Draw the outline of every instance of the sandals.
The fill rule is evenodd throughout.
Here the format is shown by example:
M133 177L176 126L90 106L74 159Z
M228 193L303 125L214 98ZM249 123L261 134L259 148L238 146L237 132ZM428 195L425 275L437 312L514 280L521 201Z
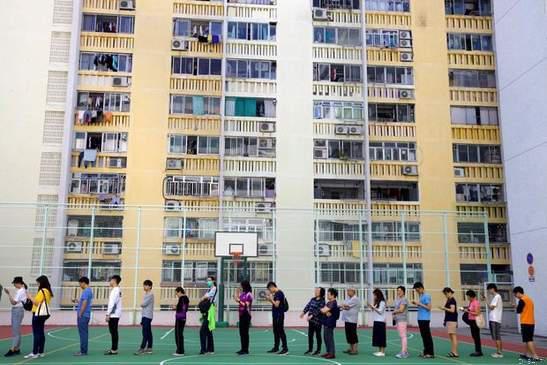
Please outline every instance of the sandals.
M459 358L459 355L452 352L449 352L447 355L447 357L452 358Z

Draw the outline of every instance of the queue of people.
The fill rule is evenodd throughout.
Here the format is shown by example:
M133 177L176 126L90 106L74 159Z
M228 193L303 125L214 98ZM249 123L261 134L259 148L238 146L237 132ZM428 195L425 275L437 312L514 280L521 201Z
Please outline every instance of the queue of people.
M338 289L317 287L299 316L308 322L308 347L304 355L319 356L326 359L336 359L336 347L334 332L339 319L343 320L347 345L346 354L355 355L359 354L358 321L362 304L355 288L347 288L346 299L338 303ZM21 355L21 327L26 310L32 312L32 324L33 344L32 352L24 356L25 360L45 357L45 324L51 315L50 308L53 292L47 276L41 276L36 279L37 292L32 297L22 277L15 277L12 282L16 292L4 289L11 306L12 343L5 357ZM411 302L406 297L406 287L398 286L393 304L393 324L397 330L401 345L400 351L394 356L402 360L409 357L407 340L409 302L417 306L417 320L424 350L418 355L425 359L435 358L434 344L431 329L432 298L420 281L412 285L419 299ZM442 291L447 301L437 308L444 313L444 323L451 346L447 358L459 358L458 345L458 313L462 312L462 321L469 326L475 350L468 356L483 357L480 330L486 323L476 291L470 290L466 292L467 304L459 308L453 290L447 286ZM285 325L285 316L289 309L288 299L275 282L268 282L266 299L271 305L274 346L267 352L282 355L289 354ZM214 355L214 331L216 327L216 304L218 290L214 276L207 279L207 291L198 304L201 316L200 339L200 355ZM513 288L513 293L518 302L516 310L520 317L521 334L527 350L521 357L531 361L541 360L537 354L534 342L535 317L534 303L521 286ZM89 278L83 277L79 279L80 297L72 299L76 307L80 347L74 356L84 356L88 354L89 330L93 299ZM372 346L378 349L372 354L377 357L386 357L387 331L386 313L388 305L384 293L379 289L374 289L372 303L367 304L373 318L372 335ZM249 281L243 280L233 299L238 306L240 342L241 346L238 355L248 355L250 351L250 330L252 317L253 293ZM110 278L110 291L106 315L106 320L111 338L111 345L104 355L117 355L119 344L118 327L122 312L121 276L115 275ZM488 321L491 336L496 345L496 352L492 354L492 358L503 358L503 345L501 335L501 327L503 312L503 301L496 284L488 284ZM141 305L142 342L135 355L152 354L153 342L152 326L154 307L153 282L146 279L143 283L144 294ZM175 312L174 330L176 350L173 356L185 356L184 334L190 302L184 288L178 286L175 290L177 301L172 307ZM321 355L323 342L326 351Z

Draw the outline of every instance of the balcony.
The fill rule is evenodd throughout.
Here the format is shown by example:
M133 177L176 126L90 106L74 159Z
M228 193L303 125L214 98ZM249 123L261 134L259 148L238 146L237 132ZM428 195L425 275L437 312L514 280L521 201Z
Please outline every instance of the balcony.
M265 80L245 79L241 79L232 78L226 79L225 88L226 93L230 93L230 96L253 97L271 97L276 95L277 91L277 84L275 80Z
M220 159L216 156L212 157L194 156L190 156L186 155L183 157L175 155L167 157L170 159L175 159L182 160L182 169L175 170L177 173L181 173L182 175L199 176L218 176L220 168ZM174 169L169 169L170 173L174 173Z
M493 29L492 24L492 17L486 16L474 16L454 15L446 16L446 25L448 32L452 32L456 31L468 33L470 32L485 33L492 33Z
M497 106L497 93L496 89L474 88L450 87L450 99L451 103L458 105L487 106Z
M124 210L124 200L120 199L119 203L114 204L110 201L101 201L97 196L93 196L85 195L85 196L73 194L72 193L67 197L67 202L68 208L72 214L77 214L76 210L81 210L85 211L85 214L89 214L89 210L92 208L96 208L103 212L106 211L117 211Z
M100 10L109 10L116 11L116 13L119 9L119 0L84 0L83 3L83 7L82 7L84 12Z
M220 18L224 16L224 8L221 2L206 1L190 0L175 0L173 6L173 14L180 16L194 18Z
M351 218L360 217L364 220L366 206L363 200L334 200L316 199L314 202L314 208L319 216L323 217L338 218ZM401 213L404 212L408 218L418 216L420 210L418 202L372 202L372 215L375 217L400 217Z
M121 131L129 129L130 125L130 117L129 113L115 112L111 114L111 118L103 118L102 120L90 123L84 123L80 119L79 113L75 113L74 122L75 127L75 131L87 131L91 132L98 131L96 132L102 131L106 132L113 131Z
M62 286L63 284L62 296L60 300L60 305L66 307L72 307L76 306L72 303L72 299L79 298L81 294L81 290L78 282L63 281ZM111 288L108 283L95 282L93 284L93 306L101 306L106 307L108 304L109 296Z
M193 135L216 136L220 135L220 126L221 122L219 117L204 116L178 117L170 116L168 120L168 129L175 131Z
M393 87L382 85L383 86L370 85L369 83L368 90L369 103L392 101L399 101L404 99L406 101L414 99L414 86L402 87ZM403 89L406 93L403 98Z
M277 57L277 45L273 42L263 42L259 41L229 40L226 44L226 57L251 57L255 59L259 59L270 60L273 58Z
M500 144L500 132L499 127L495 126L476 126L452 125L452 138L459 141L472 143L476 143L478 142L483 143Z
M72 172L105 173L119 172L124 173L124 169L126 168L126 153L98 152L95 161L92 163L88 163L87 168L81 160L81 151L73 151L71 157L71 162Z
M493 52L477 52L455 51L449 51L448 58L449 66L454 68L479 69L491 70L495 69L496 64L495 61L495 57Z
M164 212L166 216L173 215L180 217L182 211L185 213L187 217L198 218L217 218L219 213L219 202L218 197L195 197L189 196L183 197L166 194L166 199L179 202L181 207Z
M313 82L313 95L316 96L328 98L336 97L337 98L343 98L343 100L362 100L363 96L363 88L361 84L353 83L345 83L323 82Z
M369 123L369 137L373 140L386 140L392 139L397 140L401 138L409 139L414 140L416 137L416 126L412 123Z
M246 18L253 21L258 22L273 22L277 21L277 8L274 6L268 5L246 4L228 3L227 8L227 16L233 18Z
M314 176L317 178L336 178L359 179L364 179L364 162L352 160L353 161L333 160L314 160L313 164L314 166Z
M123 51L132 50L134 47L134 40L133 36L122 34L100 33L86 32L82 32L80 36L80 49L83 51L102 51L106 49L114 51Z
M276 169L276 160L270 158L230 157L226 157L224 161L224 171L227 176L254 176L252 175L260 176L275 177Z
M400 263L403 259L404 254L402 245L398 244L381 244L373 243L373 259L375 263L379 261L387 263ZM421 262L422 256L422 246L417 244L406 244L406 259L410 261Z
M367 26L378 27L410 28L412 25L412 18L410 13L396 12L377 12L367 11L366 16L366 20Z
M322 45L323 46L313 45L313 57L315 61L328 62L360 63L362 62L362 50L359 48Z
M226 135L235 136L271 136L271 133L274 133L276 126L274 121L268 120L265 121L256 119L251 117L226 117L224 121L224 131Z
M170 82L170 88L172 92L180 92L195 95L216 96L220 96L222 93L222 83L220 77L189 76L183 77L171 77Z
M459 255L462 263L484 263L488 259L485 244L459 244ZM511 262L511 252L510 245L504 244L491 244L490 248L492 264L502 264L509 265Z
M123 245L119 248L121 248L120 254L114 255L115 254L106 254L104 249L106 245L114 243L121 244L122 242L121 238L113 238L109 239L101 238L94 239L92 245L89 238L83 239L71 238L66 240L66 242L73 242L75 241L81 243L81 251L73 253L66 251L64 253L64 258L72 260L77 259L82 259L82 257L88 258L91 254L92 259L118 259L121 254L123 250Z
M372 180L373 179L379 179L392 181L413 180L418 180L418 171L416 163L411 161L406 162L402 161L371 161L370 170ZM404 175L403 169L408 166L416 167L416 175Z
M131 74L127 73L115 73L115 75L109 74L103 74L99 75L94 71L80 71L78 77L78 88L83 90L112 92L121 91L126 92L130 90L131 82ZM121 86L114 86L114 78L121 79L126 82Z
M457 164L457 168L464 169L464 176L456 177L458 179L470 179L470 181L498 183L503 183L504 178L503 169L502 165L470 165L466 164L462 165Z
M467 203L457 202L457 206L456 208L458 215L462 217L471 216L475 216L486 213L490 222L505 222L507 216L506 207L504 203Z
M410 63L406 61L401 61L403 55L412 54L412 49L399 49L389 48L385 49L377 48L367 48L367 61L376 65L385 65L402 64L407 65Z
M183 41L187 42L188 48L183 51L175 51L174 49L175 54L180 56L183 55L191 54L195 57L203 56L204 57L222 57L223 49L223 43L215 43L217 44L203 42L199 42L199 40L195 38L187 37L176 37L178 40L179 38Z

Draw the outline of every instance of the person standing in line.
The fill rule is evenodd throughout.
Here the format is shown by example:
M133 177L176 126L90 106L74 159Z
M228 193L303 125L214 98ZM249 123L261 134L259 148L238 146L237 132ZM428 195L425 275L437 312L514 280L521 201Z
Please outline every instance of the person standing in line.
M105 352L105 355L117 355L118 353L119 336L118 329L119 321L121 317L122 313L122 294L119 285L122 279L119 275L113 275L110 280L110 284L111 290L109 295L109 299L107 309L106 321L108 324L109 330L111 337L111 348Z
M417 317L424 348L423 352L420 356L427 359L434 358L434 348L433 339L431 333L430 323L431 319L432 301L431 296L425 292L424 286L420 281L413 284L413 288L419 296L419 301L412 301L412 303L418 307L418 313Z
M327 290L327 302L325 306L321 309L321 313L325 316L323 317L324 333L324 340L326 348L326 353L320 356L323 358L328 359L334 359L336 356L335 344L334 335L334 331L336 327L336 323L340 316L340 309L337 302L338 291L332 287Z
M200 347L201 345L200 355L210 354L210 355L214 354L214 342L213 331L216 327L216 307L217 287L215 279L213 276L207 278L207 286L208 290L204 296L201 299L202 304L206 304L207 310L202 313L202 322L200 330Z
M306 317L308 324L308 349L303 355L311 355L315 356L320 354L322 345L322 340L321 336L322 328L322 317L321 310L325 305L325 290L322 286L315 288L314 297L310 299L306 306L304 308L300 316L300 319ZM314 335L316 339L317 349L313 353Z
M346 340L350 347L344 352L350 355L358 355L358 336L357 332L358 322L358 318L361 302L357 295L356 288L347 288L347 298L341 306L342 312L342 319L345 323L345 330Z
M50 310L49 306L53 295L50 283L47 277L42 275L35 280L38 286L38 290L34 298L27 292L27 298L33 303L32 311L33 315L32 319L33 341L33 352L23 357L26 359L34 359L44 357L45 345L46 338L45 335L45 323L50 316Z
M480 329L477 323L477 318L481 313L480 303L477 298L476 292L473 290L469 290L465 293L469 301L467 308L461 308L468 316L468 322L475 347L475 351L469 355L472 357L483 357L480 333Z
M88 354L88 341L89 325L91 314L93 295L91 288L89 286L90 282L88 277L81 277L79 280L79 285L82 291L79 300L75 299L72 301L77 304L76 310L77 312L77 324L80 340L80 351L75 353L74 356L84 356Z
M534 339L535 322L534 303L530 297L524 294L524 288L518 286L513 289L513 294L518 300L518 304L515 311L520 315L520 321L522 340L526 345L526 353L521 355L521 358L534 361L540 361L542 360L538 355L535 348Z
M13 279L12 283L16 289L15 296L11 295L10 291L6 287L4 290L12 307L11 310L11 320L12 342L11 346L7 353L3 356L10 357L20 355L21 341L21 327L25 310L23 305L27 300L27 286L24 282L22 276L18 276Z
M372 310L373 318L373 324L372 347L378 347L378 351L372 354L377 357L385 357L385 349L387 346L386 316L385 314L386 306L385 298L382 291L380 289L376 289L373 291L374 303L372 304L368 303L368 307Z
M266 298L272 305L273 332L274 334L274 347L267 353L277 353L280 355L289 355L289 350L287 344L287 340L284 327L285 312L288 310L286 298L284 294L277 286L275 282L268 282L267 287L269 294ZM282 348L279 352L279 346L281 342Z
M153 285L152 280L145 280L143 283L143 289L145 293L141 305L142 311L141 318L142 334L143 338L140 347L134 355L153 354L153 344L152 323L154 311L154 295L152 291Z
M172 356L179 357L184 356L185 352L184 343L184 331L186 323L187 315L188 308L190 303L185 291L182 287L177 287L175 290L177 298L178 298L177 303L173 308L176 311L175 316L175 330L176 351Z
M457 303L454 297L454 292L450 287L445 287L442 292L447 299L445 305L439 308L445 313L444 320L444 325L447 329L447 333L449 337L451 345L451 350L446 356L452 358L459 358L458 347L457 331L458 325L458 320Z
M503 346L501 336L501 330L503 311L503 301L501 296L498 292L497 284L491 283L487 285L487 292L492 296L490 303L488 304L489 312L489 326L492 339L496 342L496 352L490 355L494 358L503 358Z
M399 286L397 289L397 297L394 302L393 321L397 329L400 338L401 344L401 350L396 356L395 358L404 359L409 357L408 348L407 328L408 326L408 302L406 296L406 288L403 286Z
M239 355L249 355L249 345L250 341L249 337L249 333L251 322L251 316L253 297L252 292L252 288L248 280L243 280L240 284L240 292L236 294L235 300L238 304L239 320L239 329L241 345L241 349L236 353Z

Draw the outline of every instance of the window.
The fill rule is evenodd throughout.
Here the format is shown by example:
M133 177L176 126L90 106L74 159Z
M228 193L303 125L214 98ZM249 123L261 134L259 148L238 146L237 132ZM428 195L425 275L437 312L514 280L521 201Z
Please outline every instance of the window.
M418 183L412 182L383 181L382 181L371 181L371 195L373 201L419 201Z
M366 32L366 45L371 47L390 48L394 48L399 47L399 30L374 29L368 29Z
M314 30L314 42L317 43L330 44L334 44L342 46L360 46L362 42L361 41L361 32L359 28L345 28L325 27L321 27L315 26L313 32Z
M460 269L461 285L479 285L487 281L488 275L487 266L484 264L460 264Z
M475 125L498 125L498 115L497 108L493 107L474 107L452 106L451 109L451 120L452 124Z
M276 61L245 60L228 59L226 66L226 77L237 78L267 79L276 80Z
M459 202L484 202L486 203L503 202L503 189L502 185L492 184L456 184L456 200Z
M82 21L82 32L94 32L117 33L123 33L134 34L134 16L128 16L102 15L100 14L84 14Z
M243 280L248 280L253 284L257 283L261 283L265 284L270 281L273 277L273 266L271 262L247 262L247 270L241 270L238 266L232 265L232 261L228 261L227 266L223 273L223 281L226 282L237 283Z
M221 59L200 58L172 56L172 74L191 75L221 75Z
M121 262L117 261L111 261L95 260L91 262L91 275L89 279L95 282L108 282L113 275L119 275L121 272ZM65 260L63 263L63 281L77 282L81 277L89 275L88 270L89 262L80 260Z
M184 267L184 281L199 284L205 284L207 277L217 275L217 262L199 261L186 261ZM183 280L182 276L183 272L182 267L182 262L179 260L162 260L162 268L161 281L165 283L179 283Z
M367 66L367 72L368 82L373 83L389 84L410 85L414 85L413 74L413 69L410 67L401 67Z
M365 184L363 180L319 179L314 179L314 199L344 200L359 200L364 199Z
M365 240L366 236L366 224L362 224L359 230L359 224L355 223L351 223L331 221L318 221L316 226L315 239L322 242L329 241L346 241ZM362 235L360 239L359 235L360 231Z
M80 110L84 110L102 112L106 111L111 112L130 112L130 97L128 93L108 93L86 92L78 92L77 97L77 108Z
M410 0L368 0L365 2L366 6L366 10L373 11L379 11L400 12L410 12Z
M454 162L467 163L476 163L497 164L501 164L501 153L500 146L492 145L475 145L453 144L453 158Z
M484 223L464 222L458 222L458 243L476 243L481 244L485 243L484 227ZM507 234L507 229L506 224L502 224L488 223L488 238L490 243L508 243Z
M276 138L242 137L225 137L225 152L226 156L255 157L264 157L273 158L276 154Z
M486 88L495 88L496 84L495 71L477 70L459 70L453 69L449 71L449 85L453 87L463 87Z
M193 155L200 154L219 154L219 137L193 136L188 136L176 134L172 134L168 136L169 140L169 145L168 152L172 154L189 154Z
M123 217L119 216L106 216L96 215L95 219L93 236L99 238L118 238L122 237L123 229ZM69 215L67 218L67 236L86 237L90 237L91 233L91 216L79 216Z
M447 33L447 39L448 49L451 50L479 51L493 51L492 35L473 34L457 33Z
M313 111L314 119L333 119L340 120L363 121L363 103L359 102L324 101L314 101L314 107Z
M492 16L491 0L445 0L445 10L447 15L455 15L478 16Z
M269 41L276 41L276 23L258 23L236 22L228 22L228 39L250 40Z
M173 35L183 37L190 37L197 38L201 41L208 41L207 37L211 34L217 36L222 34L222 22L211 21L190 19L175 18L173 21Z
M402 233L402 226L401 222L372 222L372 237L373 241L402 241L403 234ZM405 222L405 237L406 241L420 241L420 222Z
M354 284L359 282L360 274L360 263L328 262L319 262L320 267L319 269L320 281L325 284Z
M331 9L353 9L357 10L360 9L360 0L313 0L313 7Z
M118 195L124 193L126 176L123 174L89 174L76 173L72 174L71 187L71 193L78 194L114 194Z
M218 196L219 188L218 177L183 176L168 176L164 181L164 196Z
M80 52L80 57L79 70L97 71L101 71L124 72L128 73L132 72L132 54L100 53Z
M415 121L415 112L414 114L415 106L412 104L380 104L368 103L369 116L369 120L373 122L403 122L403 123Z
M369 146L370 150L370 159L373 160L400 161L416 161L416 147L415 143L409 142L370 142Z
M374 267L374 274L373 276L374 284L385 285L399 285L404 284L404 268L403 264L384 264L376 263L372 266ZM406 267L407 277L407 281L406 285L411 285L414 283L423 281L423 273L422 264L407 264Z
M258 240L262 242L269 242L273 241L273 223L272 219L252 218L236 218L227 216L223 221L223 230L231 232L257 232Z
M361 82L362 78L361 65L330 64L314 63L313 70L313 80L316 81L344 82Z
M363 142L358 141L340 140L314 140L314 158L337 159L364 160L364 155Z
M275 198L275 178L247 177L226 177L224 180L224 196L231 197L229 196L244 198Z
M225 114L226 116L247 117L276 117L276 99L251 98L233 97L226 97L225 105L226 109Z
M74 137L73 149L79 151L87 149L95 149L99 152L127 152L127 145L128 135L126 132L118 133L103 133L81 132L75 132Z
M194 218L186 218L186 226L184 226L184 218L180 217L171 217L165 218L164 225L164 237L168 239L177 239L185 237L187 238L206 239L213 239L216 231L218 230L218 219Z
M220 115L220 98L216 97L204 96L171 95L170 110L170 114L180 114L203 115Z

